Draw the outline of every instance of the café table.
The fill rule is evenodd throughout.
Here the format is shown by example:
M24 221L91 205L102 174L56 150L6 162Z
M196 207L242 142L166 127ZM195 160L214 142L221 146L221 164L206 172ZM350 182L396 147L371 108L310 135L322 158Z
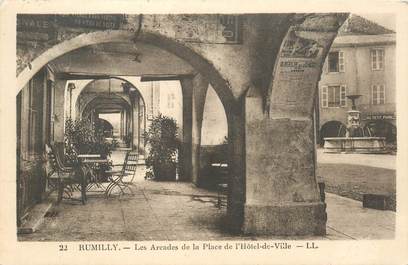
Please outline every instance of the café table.
M95 174L95 167L105 164L108 164L109 160L104 158L103 157L102 159L100 154L79 154L78 157L81 164L83 166L88 169L88 173L90 174L89 183L86 190L90 191L91 188L95 186L101 190L98 191L102 192L105 192L105 188L103 185L103 180L99 174Z

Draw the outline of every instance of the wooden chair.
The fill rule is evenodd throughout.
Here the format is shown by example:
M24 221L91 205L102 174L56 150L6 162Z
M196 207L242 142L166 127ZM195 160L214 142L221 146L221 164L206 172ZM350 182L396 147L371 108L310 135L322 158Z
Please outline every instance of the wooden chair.
M105 172L109 174L109 178L110 182L106 189L105 194L106 198L110 196L115 188L118 188L120 191L120 195L126 194L125 190L129 190L133 196L133 191L130 186L133 181L136 172L138 160L138 153L134 151L128 151L125 156L124 163L120 164L113 165L113 167L117 167L121 166L121 169L117 171L113 170ZM124 180L125 177L131 180Z
M56 150L52 146L46 145L45 148L47 159L47 170L48 178L50 182L56 182L57 190L58 190L57 203L58 204L62 201L64 193L68 196L68 198L74 200L73 195L74 189L79 189L81 193L81 198L80 200L84 205L86 201L86 180L85 176L87 175L84 168L79 166L77 167L68 167L64 165L61 158Z

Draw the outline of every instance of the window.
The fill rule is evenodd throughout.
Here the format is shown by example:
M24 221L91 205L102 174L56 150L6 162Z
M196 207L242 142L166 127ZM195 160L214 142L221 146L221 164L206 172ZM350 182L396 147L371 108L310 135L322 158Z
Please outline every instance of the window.
M328 72L343 72L345 71L344 56L344 52L338 51L334 51L336 52L330 52L328 56Z
M167 107L170 109L174 108L175 97L174 93L170 93L168 94L167 95Z
M373 105L384 104L385 102L385 86L383 85L373 85L372 88L372 103Z
M322 87L321 94L321 106L324 107L345 107L346 105L346 86L344 85L339 85L335 86L326 86Z
M382 70L384 65L384 50L382 49L372 49L371 52L371 56L372 70Z

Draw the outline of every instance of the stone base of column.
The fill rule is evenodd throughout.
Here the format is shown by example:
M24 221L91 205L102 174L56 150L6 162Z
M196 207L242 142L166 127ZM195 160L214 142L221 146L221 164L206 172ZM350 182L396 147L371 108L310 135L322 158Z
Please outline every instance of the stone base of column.
M327 219L326 208L326 204L321 202L316 202L314 203L297 203L282 205L250 205L246 204L244 210L244 220L243 231L245 234L260 235L295 236L312 235L321 236L326 234L326 223Z
M239 202L235 202L231 200L228 200L227 211L227 215L224 224L226 230L232 233L237 234L241 234L242 230L243 220L244 216L244 204Z

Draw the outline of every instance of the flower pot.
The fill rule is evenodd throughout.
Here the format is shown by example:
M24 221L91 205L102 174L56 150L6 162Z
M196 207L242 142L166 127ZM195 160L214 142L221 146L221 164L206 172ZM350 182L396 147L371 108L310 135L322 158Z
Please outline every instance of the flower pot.
M173 164L162 164L153 166L153 170L155 178L155 180L170 181L175 181L176 179L176 164L172 163Z

